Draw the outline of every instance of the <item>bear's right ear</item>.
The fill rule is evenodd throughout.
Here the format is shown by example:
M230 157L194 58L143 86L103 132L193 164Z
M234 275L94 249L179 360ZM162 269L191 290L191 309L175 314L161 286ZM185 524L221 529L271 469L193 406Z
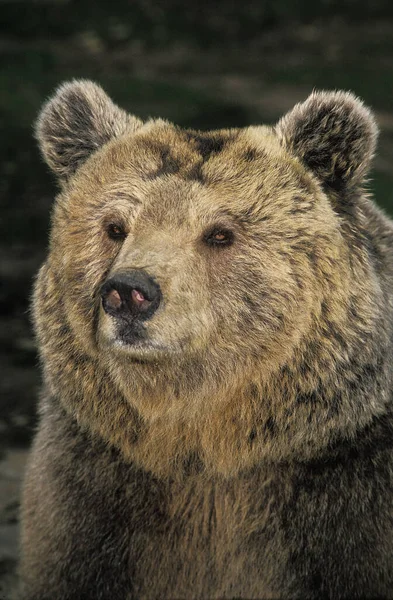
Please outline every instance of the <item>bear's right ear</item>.
M47 163L60 180L67 180L91 154L113 138L121 136L126 132L133 132L141 126L142 122L115 105L100 86L86 80L75 80L60 86L53 98L46 103L37 121L36 134L41 151Z

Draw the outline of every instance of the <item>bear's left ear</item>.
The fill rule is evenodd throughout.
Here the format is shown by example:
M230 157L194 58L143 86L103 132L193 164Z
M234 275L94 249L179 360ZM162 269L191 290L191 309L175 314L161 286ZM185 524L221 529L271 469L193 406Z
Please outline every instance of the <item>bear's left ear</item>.
M141 121L115 105L100 86L88 80L75 80L61 85L54 96L45 104L37 121L36 134L41 151L47 163L60 180L66 180L75 173L80 166L97 150L112 139L128 132L133 132L142 125Z
M350 93L338 91L338 92L313 92L306 101L298 104L277 123L276 132L283 146L294 153L320 180L325 188L337 192L355 188L361 184L368 171L375 150L378 131L374 117L358 98Z

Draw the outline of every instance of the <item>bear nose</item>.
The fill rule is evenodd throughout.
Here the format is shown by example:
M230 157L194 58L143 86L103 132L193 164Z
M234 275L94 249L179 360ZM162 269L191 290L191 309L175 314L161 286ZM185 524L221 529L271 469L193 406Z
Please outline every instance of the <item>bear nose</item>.
M135 319L145 320L151 317L157 309L160 303L162 297L160 287L152 277L144 271L140 270L134 270L115 275L105 282L101 289L101 296L103 309L108 314L113 316L126 318L131 317Z

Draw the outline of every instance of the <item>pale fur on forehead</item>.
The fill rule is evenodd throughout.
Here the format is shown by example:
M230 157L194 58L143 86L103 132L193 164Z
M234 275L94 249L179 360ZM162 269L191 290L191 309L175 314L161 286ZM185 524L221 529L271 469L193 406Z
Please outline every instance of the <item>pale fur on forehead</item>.
M39 142L41 151L48 165L60 179L68 179L90 155L110 140L120 136L127 132L133 132L142 125L141 121L115 105L100 86L86 80L74 80L60 86L54 96L44 106L39 116L36 127L36 136Z
M320 91L312 93L304 102L298 104L277 123L276 130L279 139L284 147L295 154L309 169L315 173L325 187L337 192L358 186L367 174L375 150L378 131L374 117L368 108L351 93L339 91L335 92Z

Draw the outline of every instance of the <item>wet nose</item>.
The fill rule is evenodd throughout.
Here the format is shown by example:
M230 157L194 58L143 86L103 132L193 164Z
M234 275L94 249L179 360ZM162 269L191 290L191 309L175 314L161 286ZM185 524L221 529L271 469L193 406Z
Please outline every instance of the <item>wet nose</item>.
M103 309L108 314L117 317L129 318L145 320L151 317L157 309L160 303L162 297L160 288L156 281L147 273L142 270L134 270L123 273L120 273L112 277L104 283L101 289L101 296Z

